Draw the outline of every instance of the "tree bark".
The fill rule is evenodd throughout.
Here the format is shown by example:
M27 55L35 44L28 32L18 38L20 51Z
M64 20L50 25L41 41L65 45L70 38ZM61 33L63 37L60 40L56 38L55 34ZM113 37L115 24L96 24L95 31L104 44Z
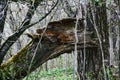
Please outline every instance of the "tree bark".
M29 25L30 22L33 15L34 15L34 11L37 7L39 4L38 3L34 3L34 5L32 5L32 2L30 7L29 5L29 9L24 20L19 28L13 35L9 36L7 40L1 45L3 46L0 46L0 65L2 62L4 57L9 49L16 41L26 29L24 29L24 26ZM2 21L1 19L0 21ZM3 24L3 26L4 26L4 25Z
M27 13L25 18L18 30L12 35L8 37L8 39L4 42L0 48L0 65L2 62L4 57L9 49L21 35L25 30L38 23L48 16L57 5L59 1L60 0L57 0L56 4L55 4L47 14L44 15L46 16L44 16L36 22L32 24L29 25L30 22L33 15L34 15L34 11L42 0L39 2L38 0L34 2L34 6L32 2L31 5L29 8L28 13Z
M2 35L3 31L6 17L7 13L7 11L8 5L6 0L0 0L0 7L1 5L0 10L0 45L1 47Z
M66 43L62 43L57 41L55 42L53 42L46 37L48 36L43 36L41 41L41 38L40 37L41 42L39 44L39 41L31 41L17 53L7 61L5 63L1 64L0 68L0 72L1 76L0 77L4 76L5 79L9 79L8 78L12 80L13 79L21 79L23 78L31 72L35 70L37 68L44 63L49 60L57 57L61 55L61 54L68 53L69 53L74 50L74 43L70 42ZM86 48L93 47L97 47L96 41L95 43L94 43L90 41L88 42L87 40L87 43ZM79 41L77 49L79 50L83 49L83 44L85 43L81 42L81 37L79 37L80 40ZM15 74L16 75L11 75L11 74ZM15 71L14 72L14 73L11 72ZM90 40L92 39L87 39ZM6 75L3 75L4 74Z

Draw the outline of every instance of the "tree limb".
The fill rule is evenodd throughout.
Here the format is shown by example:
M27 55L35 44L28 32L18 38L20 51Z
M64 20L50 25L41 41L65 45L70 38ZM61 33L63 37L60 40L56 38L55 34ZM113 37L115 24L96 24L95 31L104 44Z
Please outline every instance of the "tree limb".
M31 72L33 71L44 63L49 60L57 57L61 55L61 54L68 53L69 53L74 50L74 44L73 42L74 40L70 42L63 43L60 41L59 43L58 41L52 42L49 40L48 36L44 36L44 34L42 37L41 44L37 44L39 43L38 41L34 41L34 39L33 37L33 41L31 41L17 53L13 56L7 61L2 64L1 64L0 68L0 72L1 70L3 71L1 72L0 73L1 75L4 72L5 75L11 79L19 79L23 78ZM91 39L86 36L88 39L88 41L86 41L86 46L84 46L83 39L81 42L81 38L83 38L83 35L82 37L78 37L79 39L79 43L76 45L78 45L77 49L79 50L81 49L88 48L92 47L97 48L96 42L92 42L90 41ZM14 75L15 73L14 77L12 74L11 76L11 73L14 69ZM41 39L41 36L39 36L35 38ZM35 53L35 56L33 61L32 61L33 56L34 56ZM10 70L12 66L13 70ZM31 65L31 67L30 69L29 67ZM32 65L31 64L31 60L32 62ZM7 74L6 72L7 69ZM3 76L0 76L0 78L1 77ZM74 35L73 36L74 38Z
M26 16L26 17L22 23L23 23L17 31L12 35L8 37L8 38L3 44L0 48L0 65L2 62L4 57L9 49L13 44L14 42L15 44L15 42L21 35L25 30L34 25L38 23L48 16L57 5L59 0L57 0L57 1L53 8L44 16L38 21L34 23L29 25L31 19L33 14L34 14L34 12L33 6L30 7ZM35 3L35 10L39 4L37 3ZM32 10L33 12L31 12ZM32 14L31 15L31 13L32 13Z
M14 72L15 76L13 76L14 79L19 79L23 78L27 75L31 73L28 73L28 69L31 61L31 59L34 53L34 51L38 43L39 42L29 42L25 47L20 50L17 54L12 57L7 61L5 63L1 64L0 69L5 70L7 69L9 72L9 74L5 73L7 76L8 78L8 76L12 79L10 74L12 71L13 70L9 71L9 70L12 66L13 65L14 65L13 69L15 73ZM35 58L31 68L30 71L31 72L35 70L37 69L35 68L37 68L44 63L49 60L57 57L61 55L62 54L67 53L71 53L69 52L74 51L74 44L61 44L56 43L48 44L51 42L47 41L49 42L44 41L46 42L43 41L42 44L43 47L42 48L39 44L39 48L37 50ZM78 50L82 49L83 47L83 43L79 43L78 46ZM88 48L91 46L86 46L86 48ZM94 46L95 48L98 46Z
M6 17L7 13L7 11L8 5L6 1L2 0L0 2L0 7L1 5L0 10L0 45L1 47L2 35L3 31Z
M26 29L24 29L24 25L25 26L29 24L34 13L34 8L36 9L39 4L38 3L34 3L34 6L33 8L33 5L29 6L29 9L24 20L21 25L19 29L18 28L18 32L17 30L13 35L9 36L7 40L1 45L3 46L0 46L0 65L2 62L4 57L9 49L13 44L13 43L17 42L16 41L20 36ZM24 24L23 25L23 23L24 23Z

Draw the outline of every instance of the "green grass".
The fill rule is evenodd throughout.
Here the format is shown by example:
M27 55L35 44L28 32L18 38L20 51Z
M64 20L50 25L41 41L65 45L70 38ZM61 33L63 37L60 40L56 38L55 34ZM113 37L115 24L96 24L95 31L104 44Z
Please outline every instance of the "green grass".
M63 69L65 68L53 68L55 69L51 69L47 71L41 71L37 73L35 72L31 73L28 77L28 79L26 78L22 79L25 80L73 80L73 69L71 68Z

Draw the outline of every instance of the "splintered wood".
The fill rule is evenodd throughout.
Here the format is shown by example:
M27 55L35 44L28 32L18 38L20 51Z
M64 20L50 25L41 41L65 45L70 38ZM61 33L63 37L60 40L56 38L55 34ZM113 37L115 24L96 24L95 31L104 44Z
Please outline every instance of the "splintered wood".
M35 34L28 34L28 37L32 38L34 41L39 41L39 40L42 36L44 43L46 40L56 43L74 43L75 41L75 36L74 29L76 25L76 24L81 28L77 30L78 37L79 43L77 44L81 43L80 44L84 43L84 37L85 36L86 36L86 40L85 41L87 43L92 43L90 42L95 43L97 43L93 41L91 37L92 32L91 34L91 32L86 32L85 35L84 34L83 25L83 19L79 19L78 22L78 23L76 23L76 19L74 18L65 18L67 19L63 19L58 21L49 22L47 27L41 29L37 29Z

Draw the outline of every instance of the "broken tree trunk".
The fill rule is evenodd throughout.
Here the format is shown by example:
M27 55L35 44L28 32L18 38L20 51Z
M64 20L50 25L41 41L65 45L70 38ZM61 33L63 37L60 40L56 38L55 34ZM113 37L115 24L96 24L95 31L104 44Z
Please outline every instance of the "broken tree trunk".
M0 79L11 80L18 80L23 78L29 74L29 73L33 71L37 68L44 63L49 60L57 57L61 55L62 54L67 53L71 53L69 52L74 51L74 41L75 37L73 32L74 30L71 32L71 29L70 31L65 29L65 30L63 29L59 31L60 27L57 32L55 32L57 28L53 29L50 29L50 27L47 28L49 29L44 32L44 29L42 30L43 32L38 34L39 33L35 34L31 35L32 34L28 34L29 37L32 38L32 41L31 41L17 53L5 62L0 65ZM84 31L78 31L78 39L79 41L77 45L77 50L80 50L84 48L95 48L97 47L97 43L96 40L91 38L91 33L88 32L86 36L86 44L84 47L84 41L83 39ZM63 32L63 33L61 32L62 30ZM89 58L88 60L90 60ZM80 63L79 65L81 65Z

